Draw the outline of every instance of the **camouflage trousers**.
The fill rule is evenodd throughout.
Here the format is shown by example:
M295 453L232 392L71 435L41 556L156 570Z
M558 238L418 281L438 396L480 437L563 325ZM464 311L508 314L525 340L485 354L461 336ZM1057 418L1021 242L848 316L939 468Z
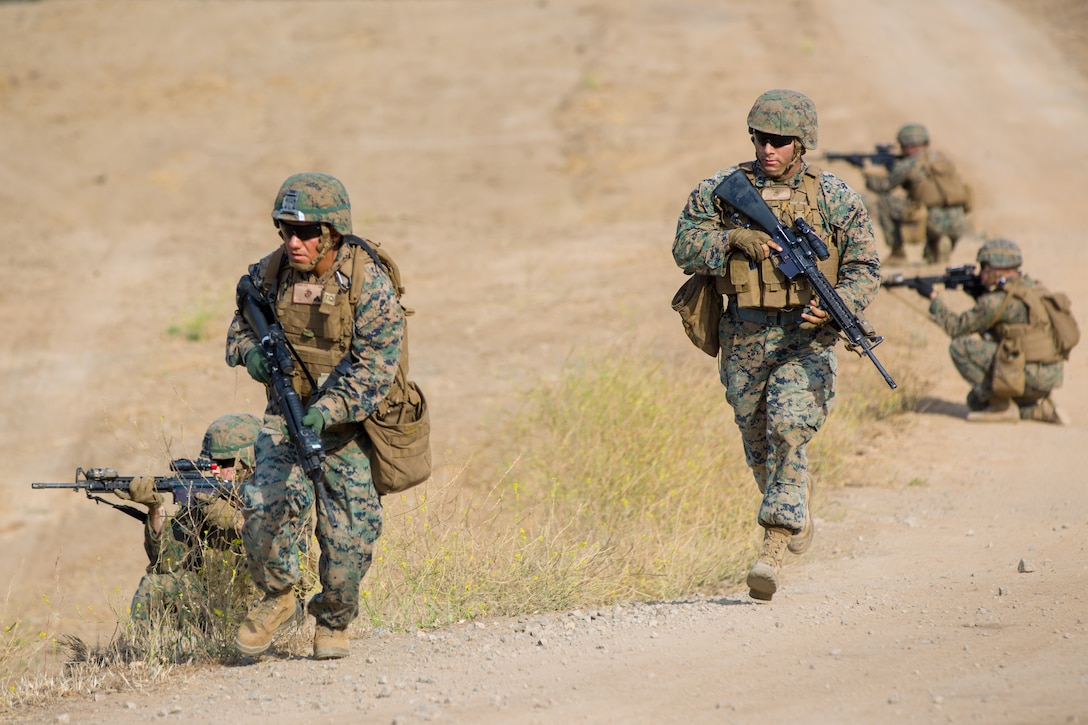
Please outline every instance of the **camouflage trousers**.
M182 623L198 616L198 604L203 598L204 592L196 575L192 572L180 571L164 573L148 573L143 576L132 599L130 612L133 620L152 620L166 613L173 615Z
M233 549L209 551L198 571L185 570L149 572L143 576L132 599L130 612L133 621L155 624L168 617L180 629L194 627L203 631L217 618L234 608L242 607L238 613L243 614L247 605L248 581L241 575L244 556Z
M973 233L963 206L925 208L905 196L897 194L880 194L873 206L878 223L889 246L895 252L901 252L904 245L925 244L923 258L929 262L944 261L960 239ZM940 243L942 236L949 240L948 249L940 250Z
M893 252L902 253L904 245L920 245L926 242L926 209L910 200L901 193L886 193L876 195L875 202L871 201L867 204L872 210L886 242Z
M357 438L349 434L321 436L326 450L324 486L328 494L329 511L317 497L313 485L297 463L295 449L288 438L282 418L268 414L255 445L256 470L243 487L244 521L242 532L251 577L258 588L267 593L276 593L297 585L301 579L298 551L304 548L311 511L316 514L315 532L320 552L317 570L322 590L309 601L307 608L320 625L343 630L358 616L360 583L371 565L374 545L381 533L382 515L380 500L373 485L368 455Z
M972 393L975 399L980 401L989 401L992 396L992 376L993 364L998 348L998 343L973 334L955 338L950 342L949 350L952 361L962 378L972 385ZM1063 385L1063 362L1045 363L1028 362L1025 366L1025 379L1024 396L1015 400L1019 406L1030 405L1049 395L1052 390Z
M735 321L723 316L719 329L723 347L720 365L720 376L742 438L747 463L763 496L757 522L764 527L782 527L796 533L804 527L807 471L806 445L826 420L835 394L837 359L834 347L838 337L835 332L825 327L815 331Z

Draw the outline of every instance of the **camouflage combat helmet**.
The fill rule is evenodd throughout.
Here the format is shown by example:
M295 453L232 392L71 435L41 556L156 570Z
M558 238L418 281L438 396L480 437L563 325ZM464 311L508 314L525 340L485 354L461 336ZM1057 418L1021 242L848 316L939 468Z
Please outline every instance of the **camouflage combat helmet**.
M997 238L986 241L979 250L977 256L977 261L982 265L1000 269L1018 268L1022 263L1022 257L1020 247L1013 241L1002 238Z
M224 460L235 459L253 469L255 465L254 451L253 447L261 427L261 422L258 417L250 414L228 414L218 418L210 424L204 436L201 453L201 457L213 460Z
M797 91L785 89L775 89L764 92L754 103L748 115L747 121L749 129L775 135L788 136L799 138L803 146L809 150L817 148L817 115L814 103L808 96Z
M316 172L305 172L292 175L283 182L276 196L272 216L274 223L281 220L297 223L309 223L320 222L327 223L343 236L352 233L349 196L343 184L336 178L327 174Z
M929 135L926 127L920 124L906 124L898 131L897 138L898 143L902 146L915 145L923 145L929 143Z

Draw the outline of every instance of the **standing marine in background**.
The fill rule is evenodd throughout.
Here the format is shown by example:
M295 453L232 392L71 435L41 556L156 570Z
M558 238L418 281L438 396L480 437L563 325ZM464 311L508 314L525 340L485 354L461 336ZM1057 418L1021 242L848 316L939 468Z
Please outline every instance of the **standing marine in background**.
M978 298L974 307L960 314L954 313L931 285L924 284L917 288L919 294L931 301L929 311L932 318L952 339L948 351L957 370L972 387L967 396L968 420L974 422L1030 420L1060 424L1063 420L1051 397L1052 391L1063 383L1063 353L1058 347L1052 321L1042 300L1047 288L1021 272L1022 256L1019 246L1011 240L998 238L987 241L977 252L981 282L987 291Z
M252 657L268 649L274 636L302 616L292 591L302 575L294 552L308 533L309 514L316 513L316 536L320 549L319 574L321 589L308 603L306 609L317 621L312 653L317 660L349 656L348 627L360 611L360 584L371 564L374 545L382 530L382 508L371 474L371 446L362 424L386 397L395 378L403 346L405 315L388 274L368 252L368 243L353 235L349 197L341 181L324 173L307 172L287 177L275 197L271 217L283 244L249 268L248 275L272 306L297 359L291 382L306 412L301 422L319 435L325 451L324 482L329 505L314 506L316 489L302 467L273 394L269 394L262 430L256 444L256 471L243 490L246 519L242 531L251 578L265 596L241 625L234 642L241 653ZM244 366L253 379L267 386L271 380L271 366L244 314L237 312L228 330L225 355L228 366Z
M687 273L713 276L726 304L719 325L721 379L743 440L746 459L763 497L757 519L764 532L761 550L746 579L752 598L769 601L779 587L779 573L786 549L799 554L808 549L815 529L811 511L812 480L805 447L827 419L836 390L837 359L835 349L839 336L803 276L790 281L776 268L774 254L782 249L764 232L745 226L735 209L726 208L713 190L731 174L745 174L784 225L792 227L797 216L803 217L826 243L831 255L817 265L847 305L859 314L873 299L880 285L880 266L870 217L859 195L837 177L809 165L802 156L817 145L817 115L813 100L798 91L778 89L765 92L755 101L746 120L756 159L723 169L695 187L680 215L672 251L676 264Z
M931 148L928 130L922 124L907 124L899 130L897 137L902 157L890 167L887 175L865 172L865 187L878 194L874 212L891 251L888 261L897 262L906 261L905 245L924 244L923 260L930 263L943 263L949 260L952 251L961 238L971 233L971 227L966 215L971 210L972 194L970 187L964 182L951 160L941 152ZM900 187L905 190L906 196L891 193Z

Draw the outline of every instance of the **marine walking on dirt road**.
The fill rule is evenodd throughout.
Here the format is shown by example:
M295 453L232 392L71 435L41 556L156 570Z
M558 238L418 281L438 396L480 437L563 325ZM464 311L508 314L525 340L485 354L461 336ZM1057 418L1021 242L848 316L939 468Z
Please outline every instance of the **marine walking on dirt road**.
M748 113L747 126L754 148L755 160L724 168L695 187L680 215L673 247L674 262L687 273L712 276L717 292L725 301L718 325L720 377L742 437L746 460L763 497L756 519L765 532L760 552L746 579L752 598L769 601L778 589L781 565L787 549L798 554L808 549L815 531L811 507L813 483L806 452L807 444L827 419L836 391L837 358L835 348L839 335L804 277L788 278L775 266L782 249L767 233L747 226L747 220L714 193L733 174L744 174L784 226L792 228L800 216L828 246L828 257L817 266L849 308L860 314L877 294L881 271L871 220L860 196L835 176L807 164L803 155L817 146L817 113L812 99L796 90L774 89L760 95Z
M952 361L960 375L971 385L966 401L969 421L980 422L1030 420L1060 424L1064 422L1051 397L1053 390L1062 385L1064 361L1080 337L1066 295L1055 295L1021 271L1022 254L1019 246L1012 240L997 238L985 242L977 253L981 293L973 307L959 314L954 313L931 283L916 286L918 293L930 301L929 312L932 318L952 339L949 349Z
M944 153L930 147L929 133L924 125L913 123L902 126L897 135L902 157L885 172L865 171L865 187L878 194L873 211L890 248L889 262L906 262L906 246L923 245L923 260L930 263L947 262L958 241L972 231L966 214L971 210L972 194L971 187L965 183L954 164ZM901 188L905 193L894 193Z
M318 660L349 656L348 627L359 614L360 584L371 564L374 545L382 530L382 508L371 474L370 445L362 424L386 397L397 373L405 327L404 312L391 279L368 250L368 243L353 234L349 196L341 181L324 173L306 172L289 176L276 194L271 215L283 244L251 266L238 285L241 291L248 279L274 312L275 322L296 357L285 386L292 399L301 402L301 428L306 428L324 460L316 472L308 469L292 436L293 407L285 411L282 392L274 379L277 372L241 303L227 333L226 360L230 366L245 366L251 377L269 388L264 424L256 444L256 472L243 491L246 519L242 531L251 578L265 596L242 623L235 640L239 652L250 657L266 651L277 633L302 619L292 589L301 579L295 548L308 533L306 521L315 512L321 589L307 604L306 611L317 619L313 655Z

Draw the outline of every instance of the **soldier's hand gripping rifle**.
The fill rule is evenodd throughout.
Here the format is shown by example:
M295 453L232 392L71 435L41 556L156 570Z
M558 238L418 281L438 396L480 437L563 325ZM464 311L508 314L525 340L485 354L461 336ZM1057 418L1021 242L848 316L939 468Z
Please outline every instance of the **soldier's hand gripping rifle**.
M980 275L976 273L974 265L964 265L956 267L947 267L945 275L906 277L899 272L882 281L882 286L888 288L905 287L919 291L927 289L932 290L933 284L941 284L947 289L955 289L960 288L976 300L987 291L981 280Z
M736 172L726 177L714 190L714 194L729 207L733 208L770 236L782 249L777 254L776 268L791 281L803 275L818 299L820 307L826 311L845 338L847 348L870 359L891 389L898 386L873 353L873 348L884 340L877 335L869 322L859 317L852 312L816 264L817 257L821 261L828 258L830 251L808 223L799 216L794 222L800 236L783 226L744 173Z
M889 170L901 157L893 152L893 144L876 144L874 153L856 152L826 152L823 158L829 161L844 161L860 169L864 169L866 161L882 166Z
M261 352L269 362L271 371L270 391L272 397L284 418L288 435L295 448L299 463L312 483L333 527L337 525L324 483L324 463L326 455L319 433L302 423L304 413L299 396L290 382L295 363L290 345L270 303L255 285L249 274L242 276L238 283L237 294L238 309L257 336Z
M197 495L217 495L224 492L229 493L234 490L234 483L220 479L218 465L205 459L176 459L171 464L172 476L154 476L156 492L171 492L175 504L189 507ZM31 483L33 489L63 489L83 490L88 498L115 508L142 522L146 522L147 516L145 512L130 506L115 503L96 494L112 493L118 491L128 491L135 477L119 476L115 469L98 467L86 469L77 467L73 483Z

